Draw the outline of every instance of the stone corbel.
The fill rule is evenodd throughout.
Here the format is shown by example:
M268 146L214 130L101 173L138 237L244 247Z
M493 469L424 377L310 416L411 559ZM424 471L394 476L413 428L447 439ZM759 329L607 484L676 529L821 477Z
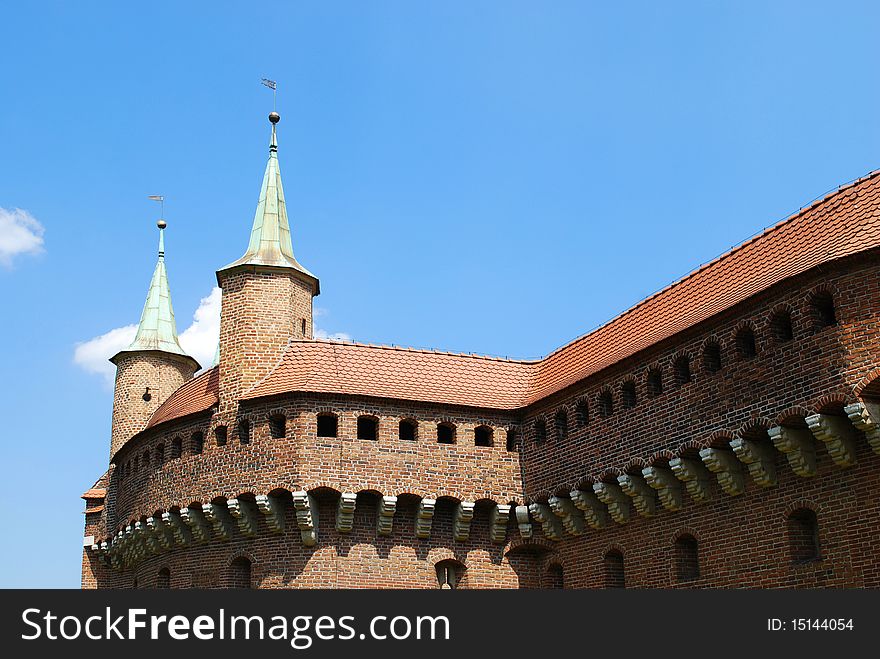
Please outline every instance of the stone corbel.
M548 504L536 503L531 503L528 509L531 514L541 525L545 537L552 540L561 540L564 535L563 525L560 519L554 515Z
M453 536L456 541L467 541L469 538L470 528L474 513L475 502L462 501L456 508L453 519Z
M607 526L609 517L607 508L598 498L594 492L576 489L570 492L571 501L583 514L586 524L592 528L598 530Z
M163 552L164 551L170 551L173 547L174 543L172 538L162 523L160 518L151 516L147 518L146 522L149 530Z
M356 505L356 493L343 492L340 497L337 507L336 522L336 530L340 533L347 533L351 531L353 527L354 516Z
M181 519L189 528L195 542L200 543L204 543L210 541L211 533L210 527L201 510L193 507L181 508L180 515Z
M432 522L436 504L436 499L422 499L419 504L416 519L416 526L415 530L417 538L425 539L430 537Z
M649 517L654 515L656 511L656 496L655 492L646 482L642 477L636 475L626 474L618 476L618 482L622 490L632 501L639 515L645 517Z
M255 498L256 504L260 512L264 515L268 528L275 533L283 533L284 529L284 507L282 501L275 497L267 495L257 495Z
M526 505L516 506L515 513L517 523L521 538L526 539L532 538L533 533L531 523L529 516L529 509Z
M785 454L791 468L798 475L804 477L813 477L816 473L816 459L814 439L809 430L802 428L783 426L778 426L768 429L768 433L776 449Z
M490 537L492 542L498 544L504 544L506 540L507 528L511 511L511 506L504 504L497 504L491 511L489 516L490 530Z
M251 501L234 498L227 501L227 508L232 517L237 520L239 529L242 535L252 537L257 535L257 511Z
M682 505L682 493L681 482L676 478L671 469L657 466L649 466L642 470L643 475L647 484L657 492L661 503L666 510L673 511L679 511Z
M171 535L174 545L179 547L189 544L191 537L190 531L181 518L180 514L169 511L162 513L161 520L163 525Z
M392 535L393 531L393 521L396 510L397 496L382 496L379 502L378 518L377 523L377 530L379 535L388 536Z
M749 473L757 484L763 487L771 487L777 485L777 476L775 466L775 456L773 447L764 443L738 438L734 438L730 443L731 448L738 459L747 466Z
M296 517L297 525L300 531L303 545L309 547L317 545L318 519L318 513L317 502L313 496L304 491L297 491L292 494Z
M143 522L139 521L135 523L135 531L140 540L141 545L144 547L146 553L153 555L157 555L162 553L162 549L154 536L151 528Z
M846 418L823 414L815 414L805 418L809 429L818 440L824 443L832 459L838 466L847 467L856 464L856 440L858 436L855 430Z
M593 483L594 491L599 500L603 502L608 507L608 511L612 519L619 524L624 524L628 522L631 516L631 505L629 497L626 496L619 485L601 482Z
M672 472L679 481L683 482L688 493L695 502L701 503L709 500L710 492L709 488L711 477L710 473L702 462L693 459L676 457L670 460L669 465Z
M202 504L202 512L205 518L212 526L215 534L217 538L223 541L227 541L231 539L234 524L228 510L223 505L208 503Z
M844 410L853 425L864 433L868 442L872 449L876 454L880 455L880 405L870 402L857 402L853 404L846 406Z
M583 534L585 526L583 513L573 504L571 500L563 497L552 496L548 498L548 503L553 514L562 520L564 530L569 534L575 536Z
M745 488L745 480L742 465L731 451L714 448L705 448L698 453L708 469L716 475L719 484L724 492L732 496L736 496L742 494Z

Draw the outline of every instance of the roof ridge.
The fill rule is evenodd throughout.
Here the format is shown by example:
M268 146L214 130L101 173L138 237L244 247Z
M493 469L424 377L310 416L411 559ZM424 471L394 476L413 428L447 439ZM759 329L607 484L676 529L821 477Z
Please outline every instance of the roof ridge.
M332 346L351 346L351 347L410 352L421 354L430 354L469 358L510 363L533 364L541 363L542 359L516 359L492 355L486 355L474 353L466 353L438 350L440 349L421 348L391 344L376 344L353 341L344 341L325 339L291 339L288 343L288 347L293 343L312 344L322 344Z
M835 188L815 198L785 218L753 234L740 243L707 262L702 264L626 309L610 319L583 333L551 351L538 362L543 362L561 351L601 330L621 318L625 317L655 298L695 276L699 273L727 259L747 246L790 223L844 191L880 175L880 169L875 169L862 176L839 185Z
M219 365L215 365L204 370L196 375L191 379L185 382L170 394L162 404L158 406L148 419L143 429L149 428L153 419L166 404L179 392L192 386L197 382L208 376L214 371L219 369Z

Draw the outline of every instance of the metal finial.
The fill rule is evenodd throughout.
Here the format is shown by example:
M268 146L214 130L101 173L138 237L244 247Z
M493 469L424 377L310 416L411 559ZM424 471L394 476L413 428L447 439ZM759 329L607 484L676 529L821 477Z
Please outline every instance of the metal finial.
M280 120L280 114L274 111L268 115L269 120L273 125L278 123Z
M157 226L160 230L164 230L167 226L167 222L163 219L159 219L157 222Z

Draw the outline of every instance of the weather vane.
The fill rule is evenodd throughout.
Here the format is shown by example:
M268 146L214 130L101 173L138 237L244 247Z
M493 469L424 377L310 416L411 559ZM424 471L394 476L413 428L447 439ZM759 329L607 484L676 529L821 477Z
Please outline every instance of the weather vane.
M277 85L276 81L265 78L261 79L261 84L269 88L273 91L273 113L276 109L276 101Z
M164 195L148 195L148 199L155 201L160 202L161 207L160 212L160 219L164 219Z

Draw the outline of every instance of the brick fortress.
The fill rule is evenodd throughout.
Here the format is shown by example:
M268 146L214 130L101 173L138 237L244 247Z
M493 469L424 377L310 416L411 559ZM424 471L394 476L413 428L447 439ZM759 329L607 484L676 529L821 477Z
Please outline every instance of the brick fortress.
M312 302L320 283L294 256L277 155L277 114L273 113L270 152L247 251L216 274L223 296L217 363L204 370L178 344L161 239L159 257L135 341L111 360L117 365L109 468L82 497L86 500L82 587L441 588L720 587L880 587L880 173L875 172L828 195L540 361L523 361L313 339Z

